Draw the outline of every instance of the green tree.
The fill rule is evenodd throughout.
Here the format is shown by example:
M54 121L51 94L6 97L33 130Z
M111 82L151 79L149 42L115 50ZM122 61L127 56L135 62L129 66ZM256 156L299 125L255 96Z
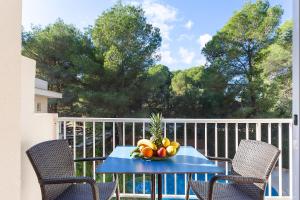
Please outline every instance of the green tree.
M82 72L82 65L91 59L93 52L93 47L91 41L87 35L83 34L76 28L72 25L65 24L62 20L58 19L54 24L49 25L44 28L38 27L33 27L31 31L23 33L22 38L23 45L22 54L37 61L37 77L41 78L48 81L50 89L59 92L63 92L63 98L58 105L58 112L65 115L79 115L83 110L77 103L79 98L78 93L80 86L80 75Z
M169 116L170 106L170 87L172 75L167 66L161 65L156 65L149 68L147 74L147 80L145 84L147 88L148 93L147 98L143 106L143 107L147 112L148 113L162 113L164 117L165 116Z
M85 77L85 84L90 86L85 95L87 104L93 115L98 116L123 117L133 115L138 115L147 94L145 83L147 78L146 74L149 67L153 65L158 58L156 52L161 43L161 39L159 29L155 28L147 22L143 10L139 7L118 3L110 9L106 11L96 20L95 25L92 30L92 39L96 49L97 54L97 58L102 64L97 77L92 78L92 85L90 77Z
M210 118L215 117L224 117L229 115L232 111L233 106L235 102L234 98L235 96L227 86L227 78L219 69L221 68L213 67L205 68L205 66L196 67L190 68L186 70L175 72L172 80L171 87L172 95L171 102L172 108L170 109L174 112L171 114L175 117L206 117Z
M203 108L202 98L203 92L203 87L202 78L204 69L204 66L190 68L186 70L180 71L175 72L171 82L171 89L172 95L171 108L172 112L171 115L177 117L195 117L201 115Z
M270 104L263 101L267 101L265 88L267 88L260 63L264 59L265 55L263 50L273 43L275 31L279 24L283 11L280 6L270 6L269 2L264 0L258 0L254 3L246 3L240 11L236 12L226 25L221 29L205 47L203 51L208 61L212 66L222 68L223 73L231 76L231 80L229 80L228 85L234 84L235 86L239 85L236 89L237 99L240 99L241 107L239 115L242 115L247 117L256 116L267 111L270 106L261 106L264 105L268 105Z
M292 89L292 37L293 25L292 21L289 20L284 23L277 29L274 43L268 47L265 51L267 56L264 59L260 64L264 70L265 75L269 83L272 94L271 97L273 100L272 108L273 116L280 117L291 117Z

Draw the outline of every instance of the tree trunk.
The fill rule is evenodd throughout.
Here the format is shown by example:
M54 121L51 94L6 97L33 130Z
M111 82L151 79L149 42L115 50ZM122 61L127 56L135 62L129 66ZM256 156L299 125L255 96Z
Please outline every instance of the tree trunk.
M257 112L256 105L256 94L253 81L254 73L254 67L252 63L252 52L248 52L248 62L249 68L248 77L249 85L250 105L252 108L253 109L251 113L250 112L250 116L256 116Z

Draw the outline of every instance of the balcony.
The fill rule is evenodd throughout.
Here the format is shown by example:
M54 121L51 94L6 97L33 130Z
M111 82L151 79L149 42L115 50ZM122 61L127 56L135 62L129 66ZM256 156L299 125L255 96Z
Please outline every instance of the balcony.
M245 139L260 140L275 145L282 151L277 164L270 178L265 195L267 199L291 199L292 189L292 180L293 172L291 171L292 161L292 119L177 119L163 119L163 135L179 142L182 145L192 146L205 155L210 156L220 156L232 158L233 157L241 139ZM57 128L57 138L64 139L68 139L74 153L74 158L93 156L108 156L117 145L136 145L136 141L141 138L149 137L149 132L148 128L150 119L146 118L74 118L62 117L58 119ZM133 175L125 174L119 177L119 181L121 193L121 197L136 198L150 198L150 178L146 175ZM176 175L163 175L163 197L166 199L184 199L185 187L187 184L187 175ZM112 179L111 175L100 174L95 174L96 162L90 163L86 162L82 164L75 164L76 175L86 175L94 178L98 181L108 181ZM212 175L210 174L194 174L193 179L204 181L208 181ZM228 164L227 163L223 166L226 170L226 174L230 173ZM190 199L197 199L193 194Z

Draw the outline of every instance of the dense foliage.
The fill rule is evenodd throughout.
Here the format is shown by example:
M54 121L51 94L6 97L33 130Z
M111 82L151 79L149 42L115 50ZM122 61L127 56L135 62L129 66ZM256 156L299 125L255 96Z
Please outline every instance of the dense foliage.
M66 24L60 20L43 28L35 26L31 31L23 33L23 55L37 60L37 76L48 81L52 89L63 93L63 99L55 102L56 106L50 107L63 116L124 117L131 116L147 116L152 112L162 112L165 117L192 117L196 118L245 117L291 117L291 80L292 22L288 21L280 25L283 10L278 6L270 6L268 1L258 0L254 3L246 3L242 9L234 14L228 22L202 50L208 62L205 66L198 66L179 71L171 72L167 66L155 65L159 58L158 52L162 40L159 29L148 23L142 8L118 3L98 17L94 25L82 32L72 25Z

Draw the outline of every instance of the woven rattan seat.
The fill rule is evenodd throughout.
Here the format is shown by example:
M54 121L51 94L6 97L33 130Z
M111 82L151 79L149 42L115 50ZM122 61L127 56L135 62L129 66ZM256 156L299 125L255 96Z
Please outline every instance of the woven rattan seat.
M70 200L68 199L77 200L93 200L92 192L91 187L87 184L74 184L71 186L55 199L58 200ZM106 200L111 198L116 188L116 184L111 182L107 183L97 183L97 185L99 189L99 199L102 200Z
M91 177L76 177L74 173L74 165L73 154L67 140L54 140L43 142L32 147L26 152L36 173L41 188L42 198L44 200L110 200L116 190L117 200L119 197L117 182L117 178L115 182L101 183L96 183ZM103 160L106 158L83 158L76 161L84 161Z
M208 182L202 182L194 181L190 179L188 183L187 194L186 199L189 199L189 188L191 187L194 192L199 199L204 200L263 200L268 179L278 159L280 152L277 148L272 145L263 142L251 140L242 140L236 153L233 160L226 158L218 158L208 157L209 159L221 161L230 162L232 167L231 171L232 175L219 175L215 176ZM216 182L221 180L223 182Z
M256 198L253 194L250 196L242 190L240 189L238 184L214 183L214 190L213 199L232 200L257 200L259 194L256 194ZM208 194L209 182L190 181L191 187L199 199L208 200Z

